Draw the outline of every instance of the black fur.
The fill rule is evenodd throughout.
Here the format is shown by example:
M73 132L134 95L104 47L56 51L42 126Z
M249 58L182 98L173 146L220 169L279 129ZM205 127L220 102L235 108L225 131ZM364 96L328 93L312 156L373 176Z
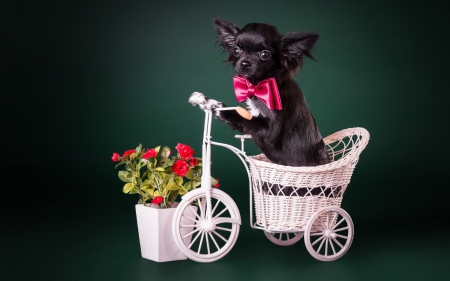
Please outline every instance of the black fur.
M253 85L257 85L260 81L272 77L276 79L282 102L282 110L269 110L264 103L253 97L251 101L254 112L259 110L259 115L250 120L244 119L234 111L216 111L217 118L228 124L233 128L245 134L250 134L261 150L273 163L290 166L314 166L329 163L331 160L326 150L324 143L304 97L299 87L291 77L297 74L302 65L304 56L313 59L311 51L319 36L317 33L309 33L297 32L280 35L275 27L261 23L250 23L240 29L234 24L216 17L214 23L218 36L218 42L228 53L227 61L231 64L238 74L245 76ZM226 106L219 102L214 106L219 107Z

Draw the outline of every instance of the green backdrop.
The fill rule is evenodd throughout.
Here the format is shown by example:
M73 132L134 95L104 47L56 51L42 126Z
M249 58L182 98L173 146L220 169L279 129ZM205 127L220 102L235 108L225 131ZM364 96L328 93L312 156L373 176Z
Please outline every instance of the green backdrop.
M2 194L0 198L0 275L7 276L4 280L270 280L278 278L318 280L443 280L449 275L448 178L447 141L449 116L447 91L449 74L448 6L442 1L393 2L389 1L169 1L5 1L0 4L0 52L1 156ZM280 32L313 31L321 34L315 49L318 62L307 61L297 79L323 136L345 128L360 126L369 129L371 139L357 166L342 206L352 217L356 230L355 240L349 252L340 260L330 263L317 262L307 252L302 241L292 247L279 247L270 243L260 231L249 228L248 188L244 168L234 154L222 148L213 148L213 175L221 180L221 188L235 200L244 219L237 245L225 258L212 264L199 264L188 260L161 264L141 259L134 210L137 197L121 194L122 185L110 157L114 151L121 153L142 143L146 148L163 144L173 147L179 142L189 144L200 154L204 114L186 101L195 90L231 105L236 105L231 82L233 71L222 62L226 56L218 47L212 21L216 15L242 26L250 22L265 22L277 26ZM239 145L226 125L213 121L213 140ZM253 144L248 146L250 155L259 152Z

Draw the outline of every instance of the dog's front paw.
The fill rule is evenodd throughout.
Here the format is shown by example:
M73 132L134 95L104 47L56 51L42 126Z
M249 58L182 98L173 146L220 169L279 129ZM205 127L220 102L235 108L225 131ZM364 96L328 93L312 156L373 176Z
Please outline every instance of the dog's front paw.
M209 98L198 92L194 92L189 99L189 101L193 106L198 105L202 110L206 110L211 111L217 108L223 107L223 104L220 102Z
M201 109L204 109L206 102L208 98L206 98L203 94L198 92L195 92L191 94L191 96L188 101L194 106L198 104Z

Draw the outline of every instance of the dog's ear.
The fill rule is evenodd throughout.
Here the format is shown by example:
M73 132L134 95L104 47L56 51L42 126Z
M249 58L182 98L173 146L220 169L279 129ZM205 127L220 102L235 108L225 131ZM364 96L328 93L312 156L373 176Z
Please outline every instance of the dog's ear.
M216 31L218 35L218 40L220 44L225 50L229 51L234 47L235 41L235 35L239 32L239 28L234 24L221 19L222 18L216 17L213 21Z
M284 34L281 39L281 45L282 49L281 52L282 62L285 67L293 72L297 72L302 67L303 61L303 56L305 56L314 60L315 60L312 54L312 49L319 37L318 33L313 33L296 32Z

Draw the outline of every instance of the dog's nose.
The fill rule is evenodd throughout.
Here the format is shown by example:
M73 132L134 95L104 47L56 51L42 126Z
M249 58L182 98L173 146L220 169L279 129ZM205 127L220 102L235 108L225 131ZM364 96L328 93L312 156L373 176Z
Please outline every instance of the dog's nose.
M250 62L244 60L244 61L241 62L241 67L245 68L249 68L251 66Z

